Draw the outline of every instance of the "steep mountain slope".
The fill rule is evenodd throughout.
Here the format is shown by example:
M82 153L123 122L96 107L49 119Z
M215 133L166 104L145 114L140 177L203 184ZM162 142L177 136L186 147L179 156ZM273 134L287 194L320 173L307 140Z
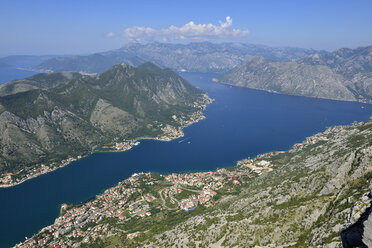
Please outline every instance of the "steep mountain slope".
M355 95L357 99L372 102L372 46L368 46L366 47L362 47L355 49L350 49L344 48L328 54L314 55L304 58L301 62L312 65L326 65L334 71L344 77L344 85Z
M151 61L164 67L171 68L175 70L182 70L200 72L219 72L228 70L239 64L247 58L251 56L263 56L270 59L277 60L289 60L301 58L320 51L309 50L311 49L291 48L282 47L274 48L265 46L240 43L225 43L217 44L205 42L187 44L155 43L144 44L134 43L128 44L121 48L116 50L84 56L72 56L60 58L55 58L48 60L33 68L34 70L67 71L82 71L92 73L103 72L113 65L120 63L126 63L132 65L136 65L146 61Z
M62 205L61 214L54 224L43 229L33 237L16 246L19 247L39 247L58 244L70 247L343 247L351 247L369 245L372 238L371 232L372 174L372 120L347 126L337 126L308 138L300 144L295 144L291 150L283 152L273 152L260 155L253 159L245 159L238 162L236 166L211 172L188 173L164 175L153 173L139 173L111 188L87 203L76 205Z
M40 171L45 169L42 164L49 166L59 166L61 160L101 150L111 150L118 147L127 147L131 140L143 137L157 138L165 135L170 138L181 134L181 128L202 117L202 111L209 99L202 92L191 85L175 73L167 69L161 69L153 64L147 63L136 68L126 65L118 65L103 73L93 77L76 74L68 74L78 76L65 83L49 89L38 89L0 97L0 174L12 173L8 179L12 182L17 182L26 176L32 170ZM48 82L49 79L66 74L40 74L38 82ZM35 76L22 82L35 82Z
M368 73L372 71L372 46L367 46L365 47L361 47L354 49L343 48L330 53L318 54L311 55L300 60L304 63L314 65L326 65L330 67L339 73L346 77L352 78L359 73Z
M16 80L0 85L0 96L10 95L13 94L31 90L34 89L45 89L52 88L56 86L67 82L73 79L81 78L82 76L81 74L73 72L56 72L58 73L38 74L25 79Z
M224 83L235 85L287 94L341 100L353 101L372 102L372 46L353 49L340 49L331 53L311 55L305 58L296 61L286 62L272 61L259 57L254 57L247 60L242 64L220 76L219 80Z
M203 244L198 247L212 247L212 244L224 247L258 247L343 247L362 247L366 240L371 240L371 224L361 222L359 233L350 232L349 240L339 233L346 230L360 219L362 213L370 214L369 210L372 202L372 121L368 122L356 124L351 127L335 127L309 138L304 143L295 145L293 149L287 152L276 152L259 156L252 164L270 164L266 168L267 172L249 181L243 186L235 186L238 193L222 198L215 206L204 213L195 216L167 231L152 238L150 244L143 247L166 247L172 244L182 245ZM251 161L241 161L238 165L251 167ZM356 235L356 240L350 237ZM274 170L269 172L268 167Z

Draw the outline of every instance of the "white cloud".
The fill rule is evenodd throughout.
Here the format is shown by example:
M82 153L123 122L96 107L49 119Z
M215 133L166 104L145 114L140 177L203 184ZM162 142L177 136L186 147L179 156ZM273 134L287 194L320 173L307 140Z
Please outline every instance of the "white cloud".
M110 32L106 34L106 37L113 37L116 35L112 32Z
M159 40L164 41L187 40L201 40L224 39L235 39L244 37L249 34L249 30L232 29L232 20L228 15L225 22L220 21L220 25L206 24L196 24L192 21L180 27L174 26L173 25L165 29L154 29L150 27L144 27L134 26L126 29L122 32L123 36L130 40L141 41L146 41Z
M133 26L133 27L125 29L123 33L123 35L127 38L131 40L146 39L150 39L158 34L158 31L152 28L148 27L143 27Z

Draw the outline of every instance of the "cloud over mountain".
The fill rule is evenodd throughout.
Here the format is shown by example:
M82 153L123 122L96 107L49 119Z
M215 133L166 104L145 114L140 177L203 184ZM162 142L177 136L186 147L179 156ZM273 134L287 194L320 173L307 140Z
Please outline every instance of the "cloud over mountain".
M230 16L227 16L225 22L219 22L219 25L207 24L197 24L192 21L184 25L179 27L172 25L165 29L156 29L149 27L145 27L135 26L127 28L122 31L122 35L129 40L136 41L150 41L159 40L164 41L197 40L207 40L230 39L235 39L244 37L249 34L249 30L233 29L232 26L232 20Z

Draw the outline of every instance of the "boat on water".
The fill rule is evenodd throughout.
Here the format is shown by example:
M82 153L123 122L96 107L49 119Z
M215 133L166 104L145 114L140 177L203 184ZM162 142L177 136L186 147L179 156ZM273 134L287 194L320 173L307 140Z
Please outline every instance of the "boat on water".
M141 142L137 141L134 143L134 146L138 146L140 143Z

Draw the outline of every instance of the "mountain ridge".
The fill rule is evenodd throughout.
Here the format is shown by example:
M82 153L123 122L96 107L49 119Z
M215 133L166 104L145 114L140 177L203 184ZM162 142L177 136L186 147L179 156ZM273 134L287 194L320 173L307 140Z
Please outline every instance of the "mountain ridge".
M80 74L75 72L56 72L58 73L37 74L27 78L18 80L14 80L0 85L0 96L10 95L34 89L45 89L52 88L58 85L69 81L73 79L82 77L84 76Z
M330 53L320 54L316 54L294 61L274 61L268 60L262 57L253 57L231 70L219 76L218 79L222 83L287 94L330 99L337 100L356 101L372 103L372 46L353 49L340 49Z
M130 43L118 49L84 56L70 56L59 58L54 58L44 61L40 65L30 68L31 70L42 71L82 71L90 73L100 73L115 64L121 63L125 63L136 66L146 61L150 61L164 67L179 71L208 72L220 72L230 69L252 55L260 55L277 60L289 60L301 58L307 55L316 53L321 53L324 51L317 51L309 49L282 47L273 47L241 43L217 43L203 42L186 44L159 43L155 42L146 44L134 43Z
M160 68L152 64L146 64L141 67L134 67L122 64L115 66L103 73L95 76L83 76L77 73L77 77L58 84L52 88L39 88L0 97L0 142L1 146L0 155L0 180L5 185L23 181L34 170L39 172L60 166L62 160L71 159L98 151L128 149L136 139L144 137L163 139L171 139L182 135L182 128L195 122L203 117L202 112L210 99L198 89L170 70ZM24 80L33 82L46 80L50 77L54 78L57 74L40 74Z

